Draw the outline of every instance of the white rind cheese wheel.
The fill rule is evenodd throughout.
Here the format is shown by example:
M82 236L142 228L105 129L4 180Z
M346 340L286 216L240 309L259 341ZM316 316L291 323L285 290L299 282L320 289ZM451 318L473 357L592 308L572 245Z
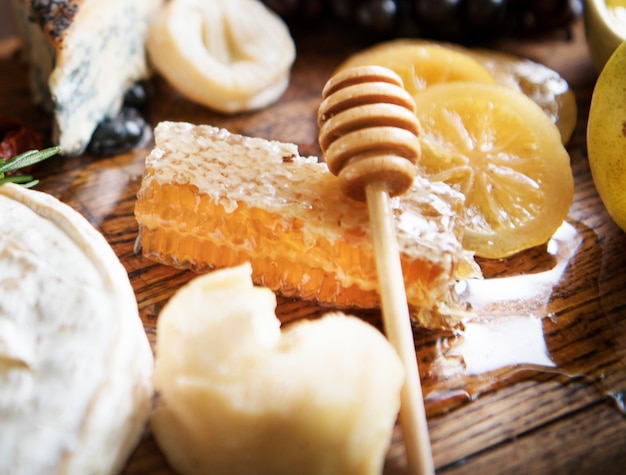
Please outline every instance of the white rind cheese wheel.
M153 358L150 346L138 314L136 299L125 270L104 237L78 213L52 196L10 184L0 185L0 354L0 473L25 475L56 474L101 474L118 472L138 442L151 408Z

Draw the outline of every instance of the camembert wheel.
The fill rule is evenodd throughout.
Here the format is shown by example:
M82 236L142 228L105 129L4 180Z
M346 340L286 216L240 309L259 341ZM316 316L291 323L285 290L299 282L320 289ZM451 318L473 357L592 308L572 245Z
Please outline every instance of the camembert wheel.
M104 238L79 214L50 195L9 184L0 186L0 342L0 474L57 474L116 473L138 441L151 408L153 359L150 346L138 315L136 299L124 268Z

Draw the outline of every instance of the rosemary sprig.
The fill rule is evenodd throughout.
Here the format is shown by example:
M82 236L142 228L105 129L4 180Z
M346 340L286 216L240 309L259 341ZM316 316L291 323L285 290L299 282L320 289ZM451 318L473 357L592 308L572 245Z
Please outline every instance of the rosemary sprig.
M7 183L15 183L27 188L34 186L40 181L27 174L13 175L5 176L7 172L15 171L25 167L31 166L59 153L61 149L59 146L56 146L41 150L33 150L25 152L15 156L11 159L0 158L0 185Z

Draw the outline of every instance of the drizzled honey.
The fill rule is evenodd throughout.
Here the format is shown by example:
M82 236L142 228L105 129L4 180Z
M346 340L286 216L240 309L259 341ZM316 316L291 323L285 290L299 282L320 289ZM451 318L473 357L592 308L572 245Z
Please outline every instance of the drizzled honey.
M594 388L604 397L611 399L618 410L625 412L624 398L626 394L626 342L615 341L617 322L611 321L592 303L585 305L588 313L566 306L562 294L575 273L588 273L591 280L600 260L593 251L598 246L591 240L584 240L580 230L570 223L564 223L547 245L516 257L515 265L508 266L506 261L482 262L486 279L466 281L458 293L473 306L463 331L453 334L434 333L417 330L418 353L427 412L431 415L439 414L475 399L486 393L529 378L549 377L562 382L576 381ZM591 285L578 291L581 301L596 302L598 289ZM579 263L579 257L596 255L588 261Z

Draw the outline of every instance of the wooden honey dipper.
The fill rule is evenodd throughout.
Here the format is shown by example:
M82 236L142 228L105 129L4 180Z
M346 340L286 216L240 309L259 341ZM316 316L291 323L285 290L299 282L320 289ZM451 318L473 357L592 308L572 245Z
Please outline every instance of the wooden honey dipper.
M389 340L403 362L406 374L401 394L400 422L402 427L409 470L411 474L434 474L434 468L408 306L389 197L404 193L414 181L417 161L421 153L419 139L419 123L415 113L415 103L403 87L402 79L390 69L376 66L365 66L347 69L338 73L329 79L322 92L322 102L318 110L319 142L330 171L338 177L340 187L347 196L360 201L367 200L372 230L385 331Z

